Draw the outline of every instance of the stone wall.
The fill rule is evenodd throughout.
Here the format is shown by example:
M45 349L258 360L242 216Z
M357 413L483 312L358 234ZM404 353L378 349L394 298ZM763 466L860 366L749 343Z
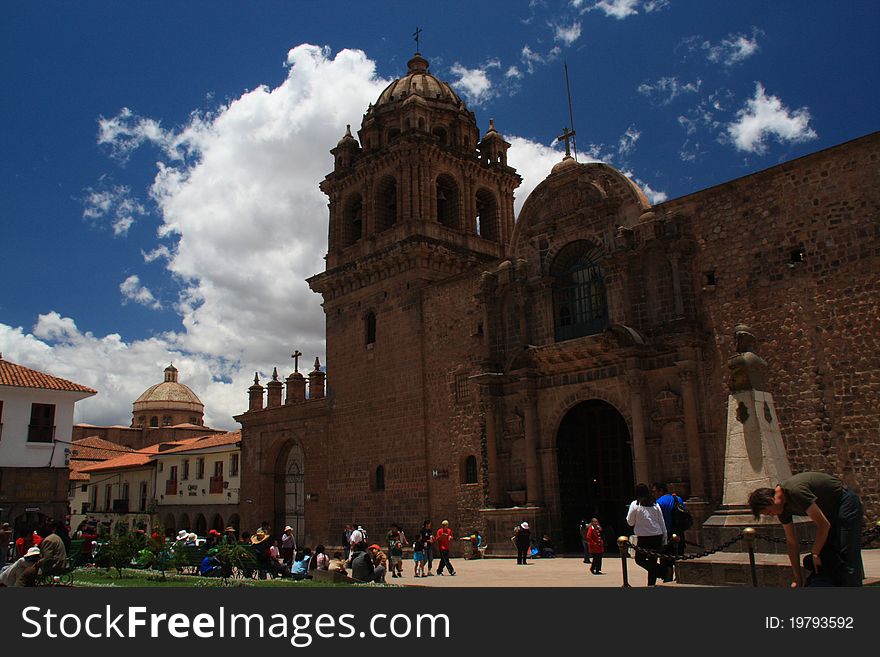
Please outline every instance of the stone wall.
M706 377L706 403L715 419L722 416L727 394L726 358L734 353L733 327L741 321L751 326L761 341L757 352L770 363L770 390L775 398L785 443L793 471L820 470L836 474L860 492L870 519L880 515L880 293L880 133L876 134L666 203L661 210L668 214L692 214L698 253L691 276L702 283L701 308L704 322L715 338L704 348L711 368Z

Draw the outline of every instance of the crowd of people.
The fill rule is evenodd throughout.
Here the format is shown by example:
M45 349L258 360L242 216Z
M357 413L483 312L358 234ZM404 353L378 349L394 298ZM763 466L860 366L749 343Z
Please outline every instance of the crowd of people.
M12 542L12 529L8 522L0 525L0 587L33 586L41 579L62 574L69 570L68 554L71 548L71 540L66 524L62 521L49 520L41 529L29 530Z
M431 577L436 576L457 575L451 559L451 544L455 537L446 519L435 532L428 518L410 539L399 524L391 524L382 543L369 541L366 529L359 523L348 523L340 536L342 549L329 555L324 544L312 548L298 545L294 530L289 525L275 538L267 521L251 534L227 526L223 533L213 528L203 538L183 528L169 541L171 549L206 548L199 572L205 576L228 576L216 553L222 546L246 546L257 562L252 570L261 578L282 577L298 580L312 579L315 571L333 571L357 581L385 583L389 571L393 579L405 577L404 560L411 553L414 578ZM860 552L863 508L859 497L838 479L824 473L808 472L796 475L773 488L759 488L747 500L757 520L762 515L777 517L782 524L794 575L792 586L860 586L864 575ZM693 521L682 499L662 483L638 484L626 514L626 521L632 529L636 563L646 571L648 587L675 579L675 560L685 552L684 536ZM71 541L65 522L50 521L43 528L26 531L13 542L10 523L0 525L0 586L28 586L41 578L68 570ZM530 558L555 558L556 546L546 532L536 541L527 520L515 526L511 539L516 549L516 565L527 565ZM585 564L590 564L590 574L602 575L602 561L607 541L598 517L582 519L579 528ZM817 526L811 552L801 563L800 546L793 524L793 515L805 516ZM97 527L80 528L75 537L82 540L82 549L94 553L97 543ZM471 542L473 559L480 557L487 544L477 530L460 538ZM155 530L150 539L163 541Z

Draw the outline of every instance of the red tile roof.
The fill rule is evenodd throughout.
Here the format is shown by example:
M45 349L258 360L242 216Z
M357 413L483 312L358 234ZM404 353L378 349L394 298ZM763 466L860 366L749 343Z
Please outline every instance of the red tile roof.
M95 436L91 436L72 442L70 449L70 457L68 465L69 471L69 480L74 481L88 481L90 478L89 474L82 472L83 468L115 458L127 452L133 452L132 448L105 440Z
M209 435L191 439L180 441L180 446L169 449L159 450L161 454L192 452L207 448L228 445L233 445L241 441L241 431Z
M81 392L97 395L97 391L82 385L19 365L4 359L0 355L0 385L16 387Z
M73 441L70 448L72 459L92 461L101 461L116 457L123 452L131 452L135 450L127 446L102 439L97 436L90 436L79 440Z
M122 469L149 467L153 462L149 458L159 451L159 444L152 445L140 450L118 456L111 459L81 468L79 472L87 474L104 471Z

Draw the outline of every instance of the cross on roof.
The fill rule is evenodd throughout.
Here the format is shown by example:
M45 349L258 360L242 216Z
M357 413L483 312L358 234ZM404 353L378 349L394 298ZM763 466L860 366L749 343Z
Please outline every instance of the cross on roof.
M575 135L576 134L574 130L569 130L566 126L563 130L563 134L557 137L557 141L565 141L566 158L571 156L570 146L570 142Z
M299 350L295 350L291 357L294 359L295 363L295 372L298 372L298 361L299 357L303 355Z
M416 47L417 45L416 51L420 53L420 44L419 46L420 39L420 35L422 31L420 27L417 26L417 27L415 31L412 36L416 42Z

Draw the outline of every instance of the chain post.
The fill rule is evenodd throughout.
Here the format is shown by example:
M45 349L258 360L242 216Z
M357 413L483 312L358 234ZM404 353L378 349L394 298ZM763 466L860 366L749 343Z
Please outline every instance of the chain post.
M629 542L628 536L621 536L617 538L617 543L620 553L622 566L623 586L624 588L631 587L628 581L627 564L627 553Z
M747 526L742 532L743 539L746 543L748 549L749 557L751 578L753 587L758 587L755 551L756 529Z

